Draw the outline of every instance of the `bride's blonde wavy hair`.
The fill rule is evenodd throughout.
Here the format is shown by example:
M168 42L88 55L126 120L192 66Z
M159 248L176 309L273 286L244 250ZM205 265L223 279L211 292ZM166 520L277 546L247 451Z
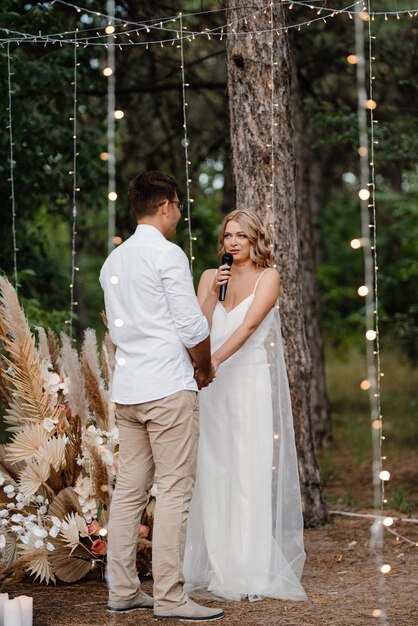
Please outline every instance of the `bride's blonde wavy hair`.
M258 267L267 268L274 266L274 259L270 243L271 243L269 234L257 214L251 211L238 209L233 211L226 215L221 225L218 242L218 250L217 255L220 260L225 251L224 240L224 235L228 222L235 221L239 223L244 233L248 238L250 243L250 258Z

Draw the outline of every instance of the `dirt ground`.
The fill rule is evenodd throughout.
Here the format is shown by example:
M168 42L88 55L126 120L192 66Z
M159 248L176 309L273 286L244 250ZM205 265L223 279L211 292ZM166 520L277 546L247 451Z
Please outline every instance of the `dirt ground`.
M382 623L379 619L372 616L373 610L382 606L381 598L386 609L389 626L418 626L418 547L398 540L385 530L384 562L391 565L392 571L384 576L379 573L374 558L369 551L371 519L332 516L331 523L317 529L305 530L305 544L307 558L302 581L308 596L307 602L292 602L266 599L260 602L223 602L226 617L220 623L226 626L364 626ZM105 612L107 592L105 582L98 577L74 584L40 585L27 581L7 590L13 595L27 594L34 597L34 626L109 625L119 626L148 625L155 624L151 612L139 612L115 616ZM418 525L405 522L395 522L393 527L397 532L418 544ZM144 580L142 585L146 591L151 592L152 584L150 580Z

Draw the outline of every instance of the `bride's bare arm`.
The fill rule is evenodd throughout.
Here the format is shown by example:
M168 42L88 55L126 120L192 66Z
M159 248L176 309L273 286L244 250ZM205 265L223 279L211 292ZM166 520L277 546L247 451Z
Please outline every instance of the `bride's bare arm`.
M216 370L220 364L226 360L241 348L247 340L254 332L275 304L280 292L280 281L278 271L271 269L262 276L257 288L254 299L242 323L216 352L212 356L212 362Z

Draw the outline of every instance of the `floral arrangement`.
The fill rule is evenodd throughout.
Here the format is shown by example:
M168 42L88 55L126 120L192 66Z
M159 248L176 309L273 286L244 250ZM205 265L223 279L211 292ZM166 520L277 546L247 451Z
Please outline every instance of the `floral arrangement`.
M4 420L13 434L10 443L0 447L0 563L2 567L1 580L13 580L27 572L42 582L55 582L56 578L68 582L79 580L96 567L104 565L107 551L106 528L111 495L117 472L118 431L115 425L114 410L109 394L114 362L114 347L106 334L99 356L95 332L86 329L80 354L75 350L69 337L63 332L59 340L51 330L37 329L38 343L29 327L13 287L4 277L0 277L0 400L5 408ZM150 552L149 527L144 525L139 528L138 559L142 572L149 568ZM152 500L146 513L152 518Z

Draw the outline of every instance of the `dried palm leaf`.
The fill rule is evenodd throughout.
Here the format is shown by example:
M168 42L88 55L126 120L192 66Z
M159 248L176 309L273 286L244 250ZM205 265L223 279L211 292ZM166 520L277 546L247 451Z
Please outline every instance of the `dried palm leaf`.
M5 546L3 550L2 557L3 563L7 566L18 558L18 552L16 536L11 532L6 532L5 534L6 538L6 542Z
M53 371L58 372L60 371L59 360L59 354L60 352L57 338L54 332L50 329L48 329L47 341L48 343L49 353L52 365Z
M40 360L36 353L34 339L28 328L28 333L19 345L4 341L9 357L2 356L5 365L11 368L11 372L4 372L3 376L13 394L12 399L4 417L4 421L12 426L8 430L18 431L27 423L37 423L50 416L51 410L49 402L48 391L44 389Z
M0 362L0 402L6 406L8 406L10 403L12 399L12 395L10 390L8 387L7 382L4 377L3 370L3 369Z
M48 552L46 547L40 548L37 549L34 544L36 539L32 536L28 544L19 544L19 551L23 558L27 560L27 565L26 570L35 577L35 581L38 577L40 582L46 581L47 585L50 581L55 582L55 577L50 565L49 558L50 553Z
M79 545L80 541L80 536L84 537L88 537L88 528L86 523L83 517L77 513L70 512L66 515L65 520L66 526L61 528L60 533L64 541L70 548L75 549Z
M5 476L9 483L13 484L16 488L18 478L21 470L25 467L25 463L21 462L20 463L10 464L6 459L6 445L0 445L0 469L1 473Z
M25 497L29 497L37 492L38 489L43 485L45 485L50 475L50 465L48 462L35 460L32 463L28 463L20 475L20 489Z
M14 585L22 580L27 575L26 569L28 565L32 561L32 557L30 554L27 556L18 558L5 567L0 568L0 582L4 585Z
M95 414L97 422L102 429L108 430L108 398L104 391L103 386L97 353L96 333L90 329L85 330L85 336L82 351L82 371L84 375L86 388L86 392L91 411Z
M13 286L4 276L0 276L0 315L6 328L8 333L14 344L18 345L23 343L30 331L24 314L20 306L16 292ZM7 338L2 337L3 341Z
M89 573L93 566L92 558L87 551L80 544L73 550L61 545L57 545L57 542L53 541L55 549L50 555L49 558L53 572L61 580L65 582L74 582L79 580L84 577Z
M71 409L73 415L78 415L81 419L83 423L88 419L89 413L88 403L85 394L85 386L77 353L71 346L70 338L64 333L61 333L62 348L61 349L61 358L63 370L68 378L68 398Z
M62 520L70 513L77 513L82 517L82 510L77 495L72 487L68 487L61 490L53 499L48 509L48 515L57 517L58 519Z
M49 435L42 423L30 423L25 425L24 429L15 434L12 442L7 445L6 450L6 459L10 462L14 463L18 461L26 461L33 457L39 456L40 451L45 444L47 443Z
M65 436L59 436L51 438L45 443L40 451L39 455L43 460L51 465L56 471L60 470L66 461L66 446L67 440Z
M38 353L41 360L46 362L50 361L50 356L47 337L45 330L41 327L36 327L38 334Z

